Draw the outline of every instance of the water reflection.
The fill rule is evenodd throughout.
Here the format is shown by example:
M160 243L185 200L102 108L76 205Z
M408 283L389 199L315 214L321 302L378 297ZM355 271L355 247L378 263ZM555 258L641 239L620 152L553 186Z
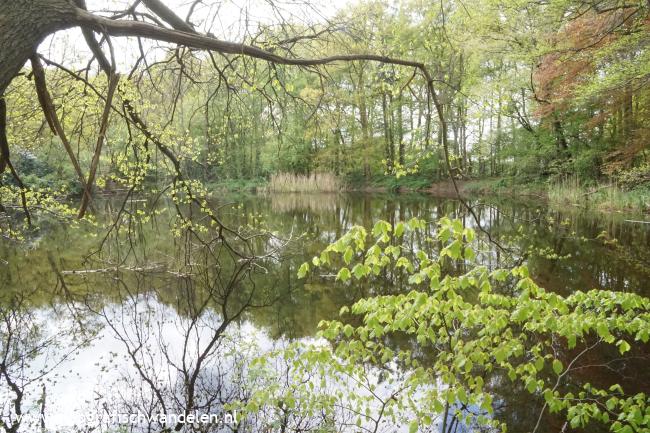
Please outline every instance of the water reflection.
M460 218L467 227L477 227L457 201L419 196L278 194L240 199L223 206L220 215L228 226L252 233L263 228L277 236L254 236L244 242L255 254L254 261L237 254L225 243L207 241L187 231L173 238L168 231L174 217L163 206L155 219L126 224L103 239L104 233L90 227L75 230L53 225L39 241L24 245L0 243L0 291L1 342L0 387L2 429L13 432L38 430L45 424L73 430L70 421L93 415L95 421L78 426L77 431L109 430L114 421L105 419L106 414L127 413L225 414L249 403L253 391L279 382L288 387L288 363L275 359L274 373L262 373L251 366L251 359L297 340L312 342L319 320L336 318L341 307L367 296L400 292L409 286L401 277L384 273L375 281L347 286L335 283L332 274L305 283L295 277L299 266L355 225L371 226L378 218L393 222L418 217L432 222L445 214ZM648 297L650 271L649 226L591 215L545 211L534 203L474 203L482 227L514 253L509 255L492 246L479 251L479 260L493 269L525 255L534 278L540 285L563 294L576 290L596 288L636 292ZM158 420L129 427L134 431L172 431L181 427L189 431L263 431L271 419L281 419L288 431L311 431L326 425L336 425L331 415L300 417L298 412L275 407L241 420L239 427L215 422L195 428ZM650 384L646 353L635 351L631 359L602 366L602 360L617 358L613 353L592 353L575 377L576 383L617 381L636 391ZM530 431L540 400L496 374L489 383L498 398L497 414L515 431ZM560 431L564 426L560 417L547 416L544 431ZM436 249L424 232L411 248ZM107 221L115 216L117 207L109 202L105 208ZM409 344L418 347L414 341L393 341L395 345ZM244 241L231 239L237 252ZM470 428L457 422L455 429L459 432Z

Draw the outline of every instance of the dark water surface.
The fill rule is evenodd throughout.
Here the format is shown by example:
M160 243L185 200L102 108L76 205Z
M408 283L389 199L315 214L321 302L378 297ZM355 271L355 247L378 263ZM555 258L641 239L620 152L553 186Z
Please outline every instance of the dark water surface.
M46 427L72 431L89 431L80 420L92 413L150 411L159 400L180 411L187 398L187 381L197 384L192 396L205 412L221 412L224 403L247 399L253 389L267 385L249 365L251 359L295 341L314 342L319 321L337 318L340 308L368 296L408 290L403 284L387 281L383 287L336 283L331 275L299 281L297 268L356 224L370 228L379 218L393 222L418 217L431 222L446 214L461 219L466 226L476 227L476 223L458 201L421 195L319 194L277 194L224 200L218 214L227 226L252 234L261 228L277 234L276 238L250 236L247 245L259 255L269 254L251 269L242 267L245 260L222 246L202 244L197 237L179 228L175 237L169 231L175 219L172 207L159 206L157 216L142 220L147 208L143 202L128 203L108 237L104 228L44 222L39 233L22 244L0 240L0 353L4 358L0 375L0 415L8 426L17 424L16 411L27 414L16 431L41 431L40 413L44 413ZM575 290L604 289L650 295L650 224L626 221L624 216L597 214L569 209L564 212L549 210L538 202L472 201L482 225L496 241L514 251L514 259L525 255L532 276L541 287L566 295ZM621 383L629 393L650 390L648 348L634 349L628 359L618 359L616 351L591 353L570 380L576 383ZM489 383L495 394L496 417L508 422L510 432L531 432L541 408L540 399L512 385L507 378L496 377ZM492 268L506 266L511 258L489 244L478 252L479 261ZM570 431L560 416L547 414L538 432ZM262 431L268 423L263 414L242 424L239 431ZM103 216L108 222L117 216L122 202L116 199L105 202ZM318 420L301 420L303 430L315 430ZM119 431L108 421L95 431ZM469 431L473 427L457 424L457 431ZM270 382L284 383L281 374ZM282 359L274 362L282 372ZM386 425L382 431L396 431ZM588 431L601 431L596 425Z

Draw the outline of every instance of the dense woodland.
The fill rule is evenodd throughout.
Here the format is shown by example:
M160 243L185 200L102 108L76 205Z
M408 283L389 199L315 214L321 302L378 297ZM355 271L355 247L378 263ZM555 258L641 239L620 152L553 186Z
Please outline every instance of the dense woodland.
M369 53L423 62L430 72L445 122L451 168L457 179L506 178L517 183L575 181L580 184L615 183L626 189L644 188L650 176L647 153L649 120L650 38L647 3L560 1L547 2L474 0L433 2L414 1L349 3L328 21L308 27L298 21L247 29L242 42L298 58L318 58L341 54ZM152 61L141 60L118 68L126 70L114 98L134 103L149 127L177 156L188 176L208 182L248 179L261 181L276 173L303 174L332 173L351 185L411 186L419 189L447 177L440 119L435 113L424 76L412 67L367 60L340 62L322 68L285 66L245 56L214 53L171 46ZM63 135L59 133L39 108L33 60L6 91L9 145L16 157L16 168L28 188L67 186L78 193L82 188L69 156L87 168L93 159L108 80L97 63L80 59L67 66L60 64L55 52L52 59L38 57ZM106 145L99 155L98 185L113 182L124 185L162 175L155 165L167 163L156 146L146 147L147 138L123 125L118 108L108 129ZM62 139L69 142L71 156L62 152ZM205 26L215 25L200 18L201 7L194 19Z

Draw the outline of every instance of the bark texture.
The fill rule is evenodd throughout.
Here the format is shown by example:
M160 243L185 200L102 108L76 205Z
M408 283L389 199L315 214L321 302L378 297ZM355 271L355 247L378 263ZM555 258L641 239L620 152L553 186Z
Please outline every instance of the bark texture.
M12 79L20 70L46 36L60 30L73 26L77 13L77 9L70 0L0 0L0 94L1 96Z
M6 120L6 105L5 100L0 93L0 174L4 173L9 160L10 155L9 150L6 131L7 127Z

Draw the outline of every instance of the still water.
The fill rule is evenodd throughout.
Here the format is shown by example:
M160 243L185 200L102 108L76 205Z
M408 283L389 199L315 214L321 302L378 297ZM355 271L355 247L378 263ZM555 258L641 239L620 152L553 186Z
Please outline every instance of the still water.
M337 318L340 309L364 297L408 290L403 282L387 281L379 287L362 283L342 284L326 273L304 280L297 279L297 268L357 224L370 228L380 218L392 223L416 217L433 222L445 215L461 219L466 226L477 228L477 223L457 200L420 195L320 194L277 194L228 198L217 203L219 219L245 239L236 236L229 247L179 225L171 205L156 203L153 217L149 203L135 199L124 206L119 198L103 202L101 216L107 226L79 225L42 221L40 231L21 244L0 240L0 388L0 431L164 431L159 421L119 427L115 414L157 413L162 405L167 413L180 413L188 406L223 418L208 427L182 427L188 431L265 431L279 425L290 431L318 431L331 421L323 415L300 416L300 403L292 403L293 414L274 403L258 409L255 415L231 424L226 415L237 417L238 402L248 403L256 389L290 389L289 362L280 352L293 343L326 344L316 336L319 321ZM479 261L493 269L524 257L534 280L541 286L564 295L576 290L603 289L650 295L650 224L628 221L624 217L573 210L549 210L539 203L485 200L471 202L481 225L508 253L488 244L478 252ZM621 383L629 393L650 390L649 348L639 348L626 359L618 359L615 353L592 353L570 379L577 384ZM498 377L489 382L495 397L495 417L507 423L511 432L531 432L541 408L540 399ZM538 432L569 431L561 416L547 414ZM379 424L377 431L409 431L398 424ZM472 431L476 426L455 422L453 432ZM257 358L265 357L269 368L259 370ZM258 256L252 265L242 251ZM428 431L440 431L440 419ZM255 235L261 231L275 234L271 237Z

